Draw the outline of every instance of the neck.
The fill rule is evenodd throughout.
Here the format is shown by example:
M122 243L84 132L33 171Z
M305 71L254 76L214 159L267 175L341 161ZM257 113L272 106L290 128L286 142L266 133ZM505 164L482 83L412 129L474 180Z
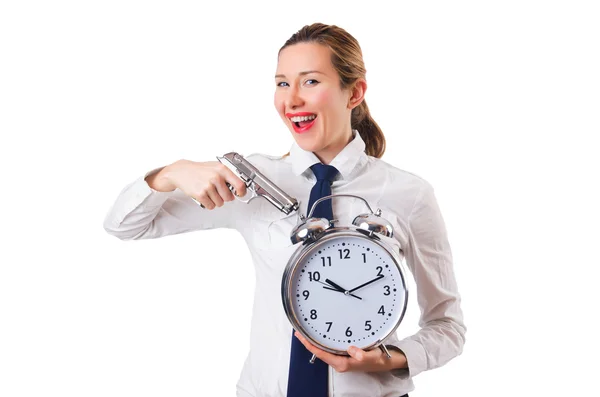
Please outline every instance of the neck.
M332 160L353 140L353 133L351 129L348 134L346 134L344 138L332 143L319 151L314 153L321 163L329 165Z

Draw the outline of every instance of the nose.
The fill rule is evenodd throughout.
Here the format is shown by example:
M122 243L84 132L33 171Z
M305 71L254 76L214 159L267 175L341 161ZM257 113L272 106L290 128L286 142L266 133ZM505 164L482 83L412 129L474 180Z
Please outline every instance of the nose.
M302 106L304 104L304 100L303 100L298 88L296 86L292 86L288 89L285 103L286 101L286 108L292 110Z

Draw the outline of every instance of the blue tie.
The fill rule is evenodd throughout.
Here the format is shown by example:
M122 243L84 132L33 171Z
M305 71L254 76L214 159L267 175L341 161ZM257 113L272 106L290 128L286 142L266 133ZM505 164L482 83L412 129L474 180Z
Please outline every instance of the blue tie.
M327 397L328 381L328 365L317 358L313 364L309 362L312 355L293 334L292 341L288 383L287 397ZM339 171L333 166L316 163L311 168L317 180L311 191L309 202L307 209L307 217L310 212L310 210L315 201L325 196L331 195L331 183ZM333 220L332 202L331 198L320 202L316 207L312 216Z

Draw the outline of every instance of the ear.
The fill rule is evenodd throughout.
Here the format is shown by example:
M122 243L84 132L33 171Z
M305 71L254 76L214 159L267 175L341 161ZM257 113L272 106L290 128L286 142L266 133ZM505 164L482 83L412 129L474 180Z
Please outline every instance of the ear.
M350 91L350 97L348 101L348 109L352 109L358 106L364 99L367 87L366 79L358 79L354 84Z

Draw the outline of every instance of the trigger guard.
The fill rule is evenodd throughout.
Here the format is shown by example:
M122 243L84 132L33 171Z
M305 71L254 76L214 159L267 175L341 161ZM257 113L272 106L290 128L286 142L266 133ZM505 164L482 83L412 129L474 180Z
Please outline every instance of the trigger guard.
M244 200L238 196L234 194L235 198L240 201L244 203L248 203L249 202L253 199L257 197L259 197L258 196L254 190L250 189L252 193L251 197L247 200Z
M247 192L248 190L251 192L251 196L249 199L245 200L244 200L235 193L233 186L230 185L230 190L234 193L234 197L238 200L244 203L247 203L258 196L255 189L253 188L254 184L252 183L248 186L247 187Z

